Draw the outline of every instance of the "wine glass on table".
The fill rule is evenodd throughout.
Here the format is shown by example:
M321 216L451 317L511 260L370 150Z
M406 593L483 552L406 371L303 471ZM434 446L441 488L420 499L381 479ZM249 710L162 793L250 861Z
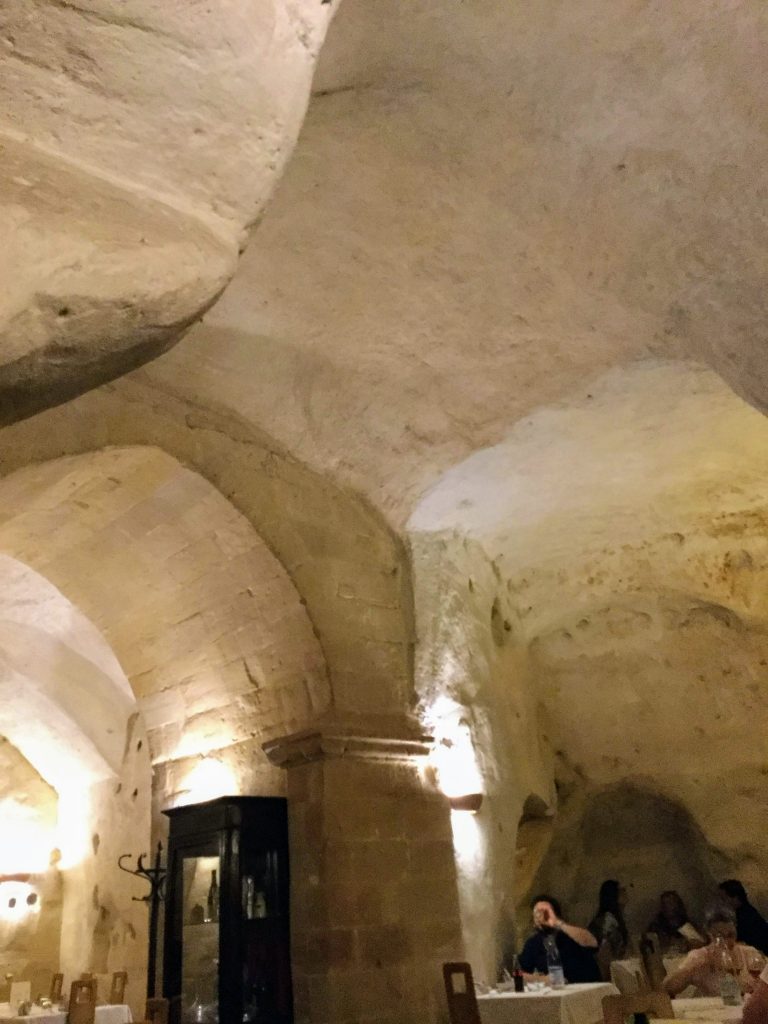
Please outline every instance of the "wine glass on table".
M746 966L751 978L754 986L759 978L766 965L766 957L759 951L754 949L746 954Z

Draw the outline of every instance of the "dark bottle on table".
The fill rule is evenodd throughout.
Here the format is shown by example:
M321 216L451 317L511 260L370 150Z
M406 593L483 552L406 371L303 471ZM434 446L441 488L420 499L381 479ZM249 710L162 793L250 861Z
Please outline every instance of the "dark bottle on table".
M206 921L218 921L219 901L219 887L217 881L217 875L215 869L211 873L211 881L207 896Z
M515 992L524 992L524 975L517 955L513 957L512 974Z

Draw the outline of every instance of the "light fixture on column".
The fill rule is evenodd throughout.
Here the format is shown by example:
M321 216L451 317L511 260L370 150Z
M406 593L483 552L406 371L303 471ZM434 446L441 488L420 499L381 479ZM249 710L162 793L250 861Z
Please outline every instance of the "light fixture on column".
M452 811L478 813L483 801L483 787L469 725L462 706L443 696L434 705L429 716L431 728L436 740L430 759L438 786L447 798Z
M474 813L479 811L483 801L483 795L480 791L475 793L469 793L456 796L449 796L448 801L450 806L453 811L464 811Z

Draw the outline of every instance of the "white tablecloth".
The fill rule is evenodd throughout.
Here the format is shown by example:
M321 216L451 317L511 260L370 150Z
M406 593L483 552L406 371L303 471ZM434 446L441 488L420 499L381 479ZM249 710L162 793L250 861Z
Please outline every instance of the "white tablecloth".
M743 1006L724 1006L720 997L700 997L696 998L677 998L672 1000L673 1011L676 1019L703 1024L709 1024L714 1021L723 1024L741 1021L742 1017Z
M0 1024L66 1024L67 1014L61 1011L43 1010L34 1006L32 1015L19 1017L12 1014L9 1004L0 1004ZM131 1024L133 1019L129 1005L104 1005L95 1007L95 1024Z
M638 992L637 973L644 974L642 962L639 957L613 961L610 966L611 980L621 993L626 995ZM668 974L677 968L684 958L680 956L663 957L663 964Z
M492 993L478 997L478 1005L482 1024L596 1024L603 1021L602 1000L605 996L618 994L616 987L609 983L570 984L562 989L520 993Z

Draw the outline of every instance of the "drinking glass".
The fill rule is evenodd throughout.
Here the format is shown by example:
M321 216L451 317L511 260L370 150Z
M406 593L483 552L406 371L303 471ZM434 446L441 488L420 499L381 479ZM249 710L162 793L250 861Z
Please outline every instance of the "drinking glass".
M766 965L766 960L762 953L757 950L754 950L747 954L746 963L747 969L754 982L758 979Z

